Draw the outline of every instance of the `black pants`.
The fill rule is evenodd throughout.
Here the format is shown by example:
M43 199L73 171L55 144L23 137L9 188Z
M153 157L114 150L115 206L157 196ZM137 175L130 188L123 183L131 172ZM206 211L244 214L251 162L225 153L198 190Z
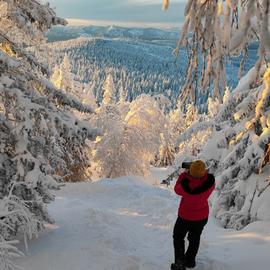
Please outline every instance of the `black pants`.
M175 224L173 234L175 257L175 263L180 260L186 259L186 260L191 262L195 261L196 255L197 255L200 243L200 237L204 227L207 223L208 219L197 221L191 221L185 220L179 217L178 218ZM188 237L189 243L187 250L185 254L185 241L184 239L188 233Z

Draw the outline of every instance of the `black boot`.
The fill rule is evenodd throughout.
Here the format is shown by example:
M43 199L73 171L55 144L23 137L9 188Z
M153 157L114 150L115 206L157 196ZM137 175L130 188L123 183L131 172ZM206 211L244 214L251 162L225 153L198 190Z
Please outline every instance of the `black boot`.
M196 267L196 263L195 260L191 260L185 259L185 266L188 268L195 268Z
M186 270L185 263L183 260L179 260L175 263L171 264L171 270Z

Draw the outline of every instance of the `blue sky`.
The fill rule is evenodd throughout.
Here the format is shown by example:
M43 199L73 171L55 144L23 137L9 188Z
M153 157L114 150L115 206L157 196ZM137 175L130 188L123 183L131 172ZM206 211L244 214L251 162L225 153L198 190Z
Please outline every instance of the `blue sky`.
M162 0L48 0L52 7L55 7L58 15L65 18L72 18L88 20L99 21L122 22L144 23L177 24L183 22L183 14L186 0L170 0L171 4L169 10L166 12L162 11Z

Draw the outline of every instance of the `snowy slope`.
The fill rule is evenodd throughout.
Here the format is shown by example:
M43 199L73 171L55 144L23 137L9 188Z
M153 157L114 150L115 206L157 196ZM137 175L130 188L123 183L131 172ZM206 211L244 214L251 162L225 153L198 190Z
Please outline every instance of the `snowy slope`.
M50 211L56 219L56 224L48 227L39 239L31 242L29 254L17 262L28 270L144 270L151 270L168 269L173 257L172 240L171 236L177 210L179 198L170 190L144 183L142 179L130 177L113 180L103 180L93 183L84 183L68 184L62 191L58 192L56 201L50 207ZM269 223L254 223L240 232L225 230L218 225L215 220L211 218L203 235L201 247L198 257L198 270L263 270L268 269L269 262L270 242Z

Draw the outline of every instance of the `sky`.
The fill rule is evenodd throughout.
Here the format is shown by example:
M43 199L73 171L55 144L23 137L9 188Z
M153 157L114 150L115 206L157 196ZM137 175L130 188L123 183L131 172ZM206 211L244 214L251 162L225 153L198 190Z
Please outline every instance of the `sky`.
M55 8L57 13L60 17L84 20L89 20L103 23L105 22L127 24L133 23L138 25L149 24L167 24L172 26L182 24L184 17L184 9L186 0L171 0L169 10L165 12L162 9L162 0L48 0L51 6Z

